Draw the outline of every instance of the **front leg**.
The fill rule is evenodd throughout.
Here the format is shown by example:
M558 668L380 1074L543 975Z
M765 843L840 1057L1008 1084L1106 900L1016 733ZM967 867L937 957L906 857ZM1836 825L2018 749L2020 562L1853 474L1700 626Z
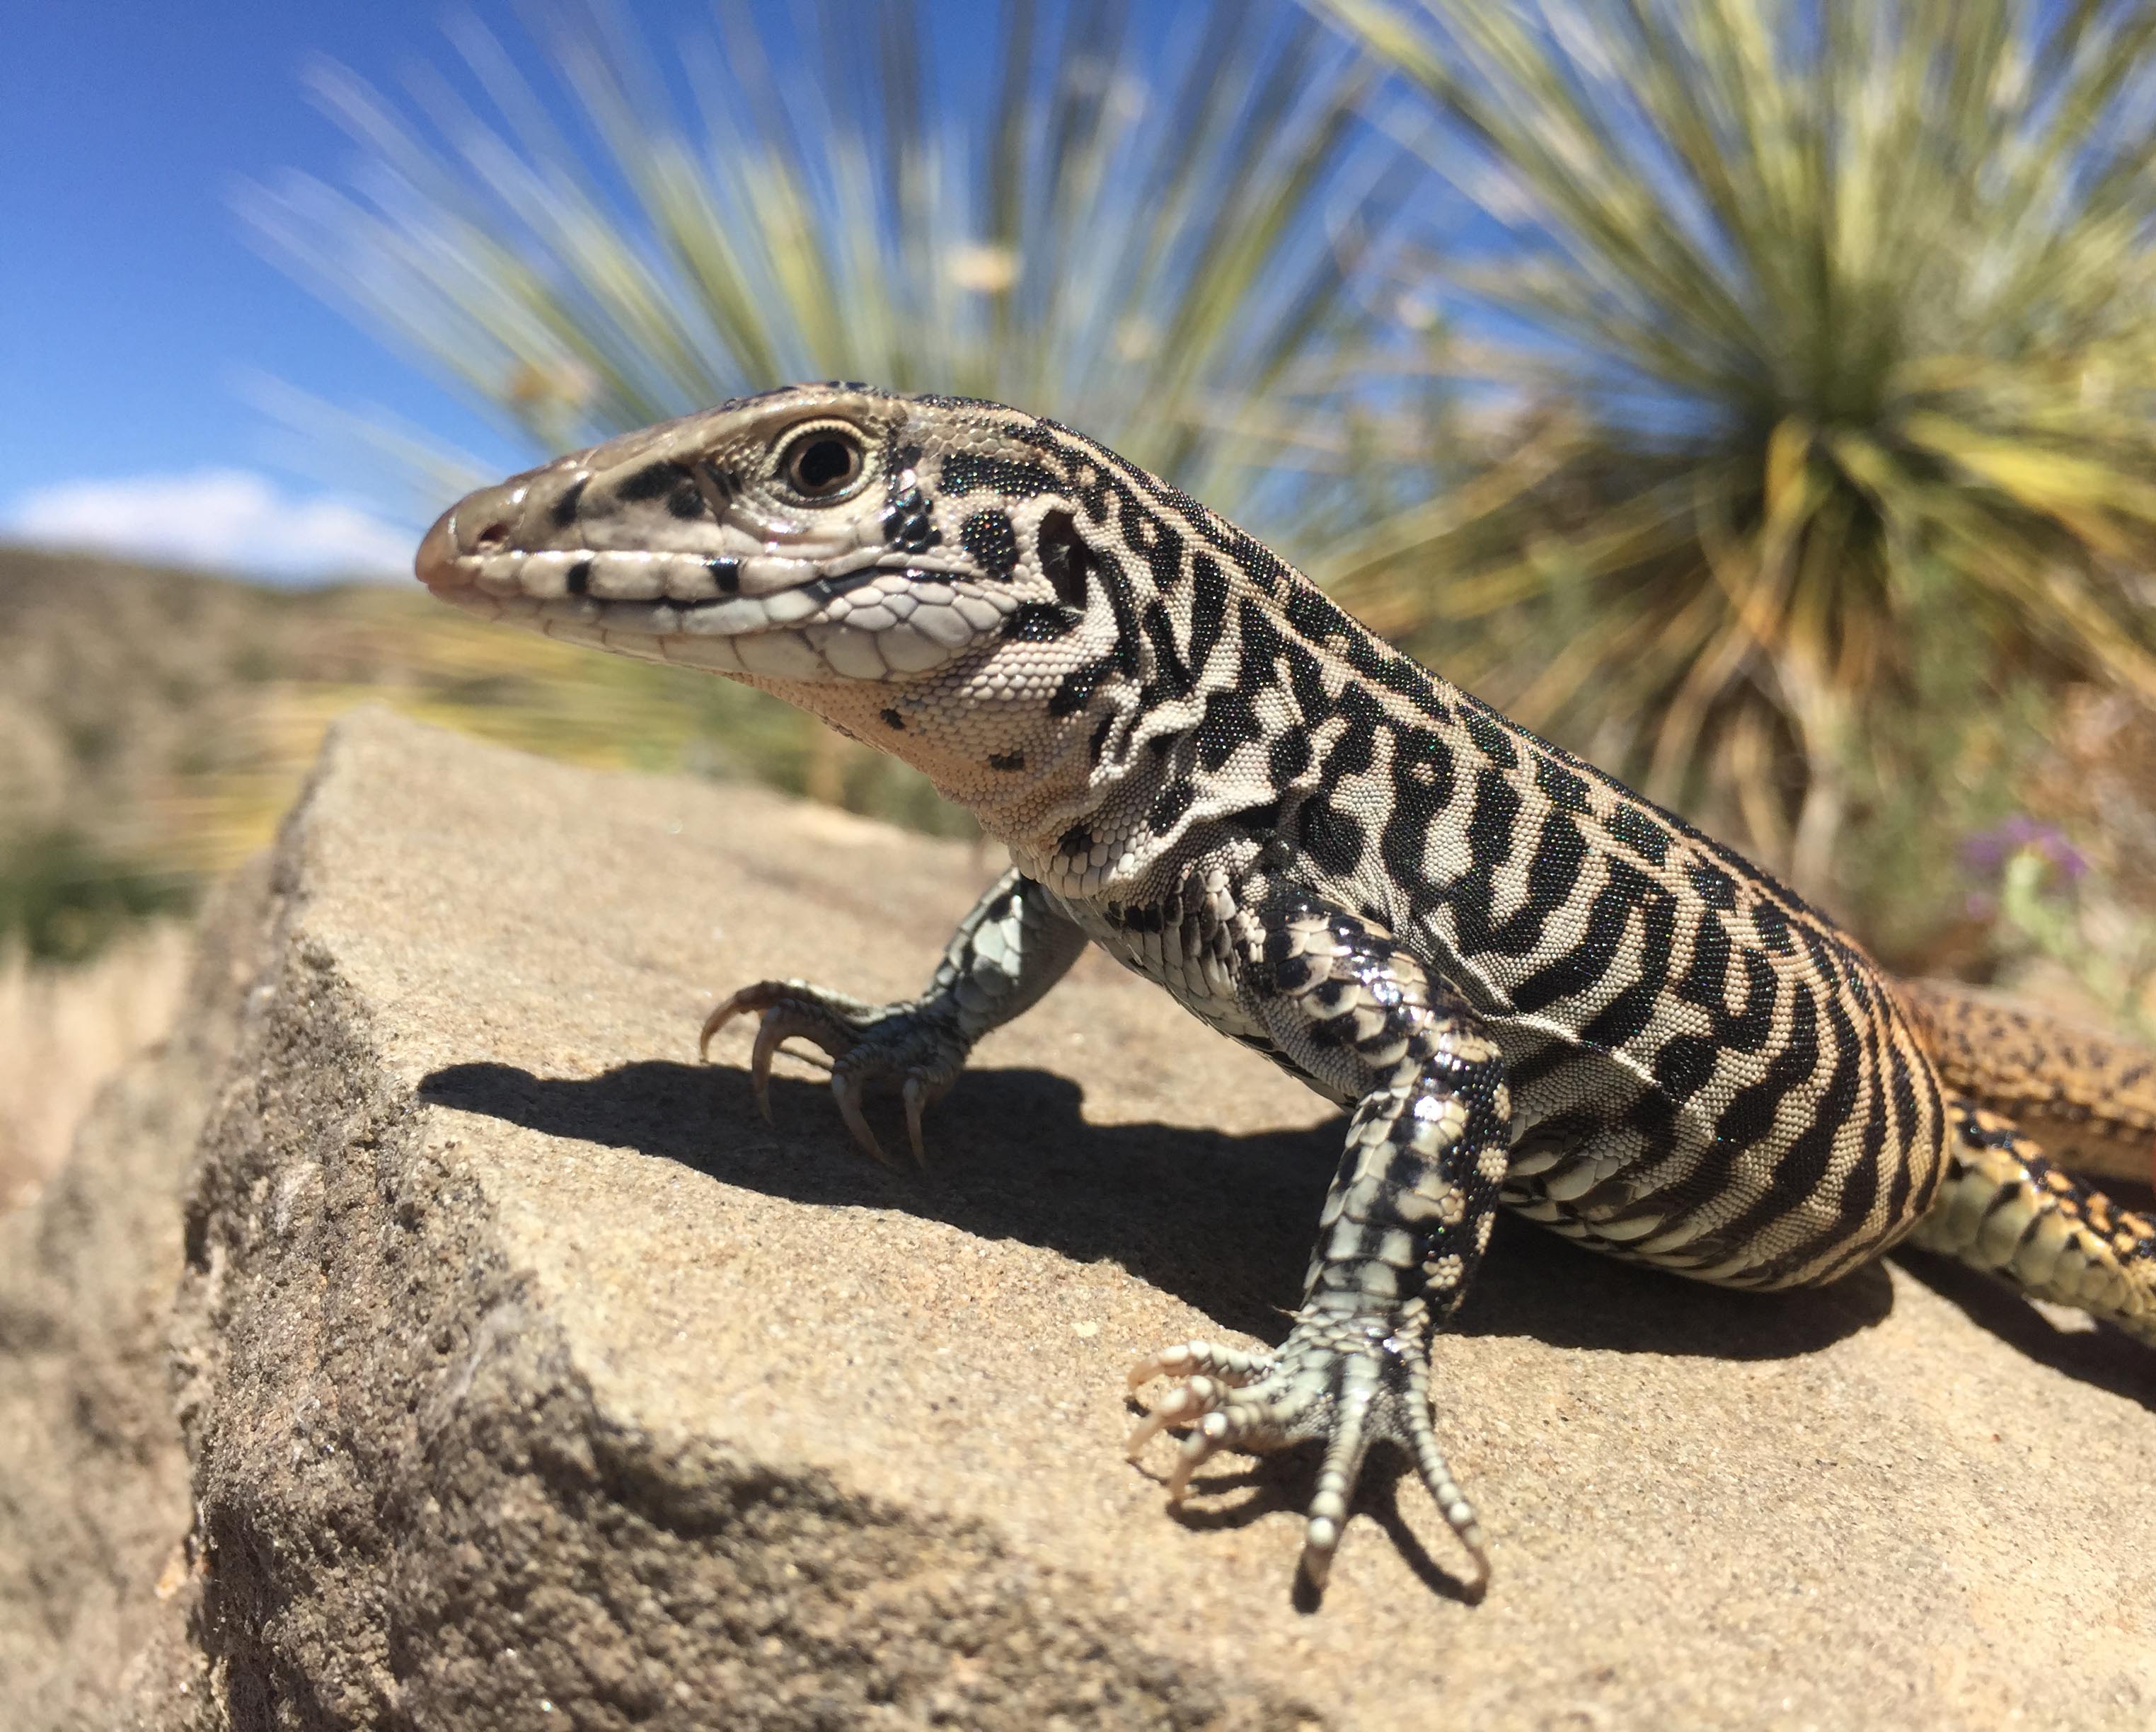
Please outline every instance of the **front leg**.
M1219 1448L1261 1452L1307 1441L1326 1448L1308 1514L1302 1566L1315 1586L1324 1584L1363 1459L1373 1442L1389 1441L1407 1449L1445 1519L1477 1561L1477 1588L1487 1582L1487 1555L1474 1512L1450 1474L1431 1426L1428 1392L1431 1335L1458 1305L1491 1231L1507 1161L1510 1107L1499 1050L1465 1005L1373 924L1302 893L1275 893L1245 917L1241 989L1280 1050L1311 1076L1356 1102L1342 1159L1325 1205L1301 1309L1285 1344L1269 1355L1192 1341L1165 1350L1132 1370L1132 1387L1157 1374L1186 1377L1130 1440L1132 1455L1163 1427L1191 1423L1168 1489L1179 1499L1193 1471Z
M1041 887L1014 868L999 878L960 924L928 988L916 998L880 1006L798 980L766 981L738 991L712 1011L702 1027L699 1051L704 1057L716 1033L738 1013L761 1012L751 1070L759 1104L769 1119L768 1078L773 1055L783 1041L798 1036L822 1048L833 1060L832 1086L842 1117L858 1143L878 1161L886 1158L862 1109L863 1090L871 1083L896 1084L905 1102L910 1143L916 1160L925 1162L921 1115L954 1080L979 1038L1029 1008L1067 971L1088 942L1082 931L1050 904Z

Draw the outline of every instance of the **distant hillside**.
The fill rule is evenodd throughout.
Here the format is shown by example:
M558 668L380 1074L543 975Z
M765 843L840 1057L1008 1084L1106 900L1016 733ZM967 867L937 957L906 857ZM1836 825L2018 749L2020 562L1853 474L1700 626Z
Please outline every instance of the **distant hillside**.
M264 843L292 797L331 716L369 699L495 740L586 764L752 777L933 830L963 831L966 822L901 766L840 740L796 712L723 680L638 664L487 627L434 602L414 586L355 585L300 592L86 556L0 546L0 944L24 940L36 956L85 956L136 915L187 904L202 882Z

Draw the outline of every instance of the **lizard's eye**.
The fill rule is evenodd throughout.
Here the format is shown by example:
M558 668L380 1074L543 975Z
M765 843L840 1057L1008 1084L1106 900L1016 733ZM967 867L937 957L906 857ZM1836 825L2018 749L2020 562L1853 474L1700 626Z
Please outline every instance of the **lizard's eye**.
M864 449L857 434L850 428L826 423L798 429L789 437L778 454L777 472L788 490L805 501L828 503L847 495L860 484L866 471Z

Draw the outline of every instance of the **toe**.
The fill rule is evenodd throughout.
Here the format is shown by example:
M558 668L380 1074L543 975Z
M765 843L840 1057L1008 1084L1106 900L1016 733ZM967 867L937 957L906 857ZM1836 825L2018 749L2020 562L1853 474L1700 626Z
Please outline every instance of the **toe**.
M863 1103L864 1084L859 1070L844 1068L834 1069L830 1084L842 1118L857 1145L880 1165L891 1164L866 1118Z

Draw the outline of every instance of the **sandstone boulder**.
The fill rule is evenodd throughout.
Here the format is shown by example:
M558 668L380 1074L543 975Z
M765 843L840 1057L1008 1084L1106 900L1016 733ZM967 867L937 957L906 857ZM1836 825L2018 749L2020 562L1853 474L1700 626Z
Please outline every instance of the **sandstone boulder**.
M1465 1603L1457 1552L1415 1482L1373 1470L1322 1601L1293 1583L1308 1458L1216 1461L1180 1519L1163 1511L1164 1444L1142 1470L1123 1463L1125 1366L1155 1345L1196 1335L1277 1340L1293 1303L1338 1132L1326 1105L1099 958L989 1042L929 1123L932 1170L879 1169L853 1150L814 1068L783 1058L767 1127L752 1103L743 1028L696 1062L695 1029L716 994L773 974L894 997L915 991L993 860L752 789L596 775L536 762L372 713L342 725L281 842L252 927L266 934L250 987L205 971L197 1017L238 1029L182 1212L175 1175L97 1181L141 1279L177 1274L171 1387L189 1465L182 1492L167 1436L140 1450L158 1490L141 1556L185 1545L184 1653L120 1577L74 1601L109 1653L175 1726L2146 1726L2156 1720L2156 1362L2131 1342L2061 1322L1933 1263L1891 1264L1818 1294L1748 1298L1607 1263L1510 1222L1438 1365L1439 1428L1494 1547L1491 1595ZM51 1441L0 1466L0 1517L59 1483ZM15 1587L20 1514L0 1535L0 1617L35 1600ZM139 1350L123 1362L135 1396L166 1391ZM91 1521L43 1543L89 1545Z

